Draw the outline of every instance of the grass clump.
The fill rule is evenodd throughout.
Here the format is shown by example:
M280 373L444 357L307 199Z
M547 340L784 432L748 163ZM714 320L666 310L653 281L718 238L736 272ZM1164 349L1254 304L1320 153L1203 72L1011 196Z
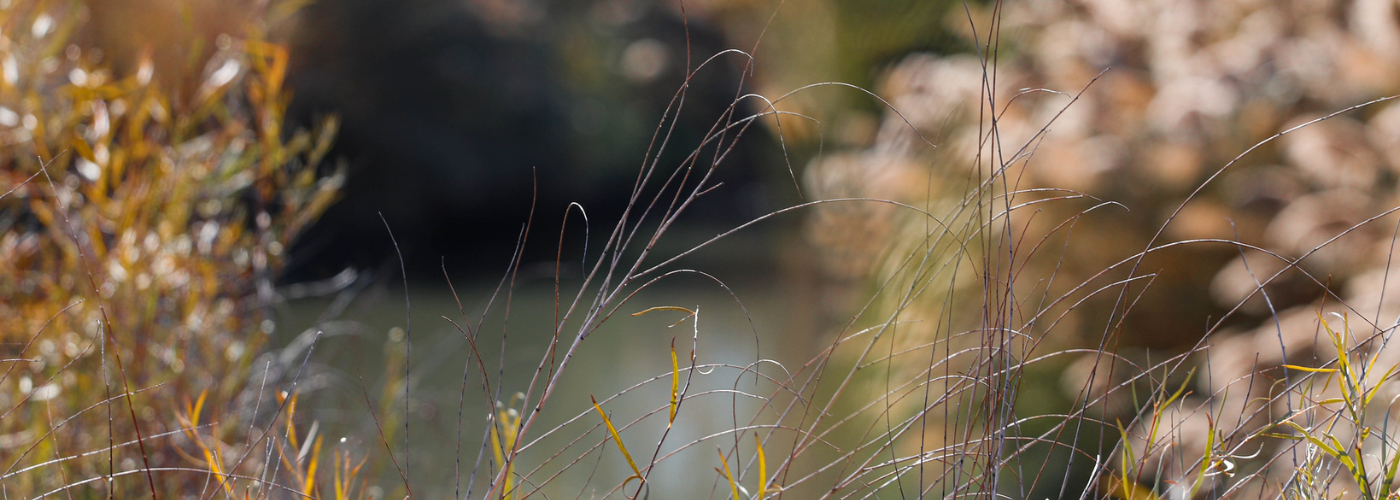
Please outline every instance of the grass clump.
M281 406L270 401L255 410L297 368L259 363L271 325L272 281L286 260L291 241L333 201L340 178L317 175L336 125L330 120L310 132L281 129L290 92L284 87L288 51L267 39L267 19L258 18L212 45L192 35L178 40L183 65L158 65L173 47L144 46L130 68L114 65L119 48L93 44L97 21L86 3L35 0L6 3L0 10L0 119L4 144L0 183L0 288L0 340L4 345L0 384L0 434L7 437L0 479L9 495L168 496L199 489L213 477L260 476L271 464L244 441L253 424L270 424L269 415ZM295 438L288 411L283 416L287 437Z

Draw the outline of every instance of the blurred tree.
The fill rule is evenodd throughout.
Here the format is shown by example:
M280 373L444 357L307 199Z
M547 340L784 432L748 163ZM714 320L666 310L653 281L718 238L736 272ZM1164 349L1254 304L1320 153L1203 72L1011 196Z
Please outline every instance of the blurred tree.
M291 85L298 90L292 113L305 121L331 112L343 116L343 129L333 153L348 160L350 177L345 199L298 245L292 280L330 275L347 266L376 267L393 255L378 212L385 214L417 273L436 278L441 255L453 265L499 272L531 207L532 172L538 175L537 223L554 229L568 202L583 202L595 224L612 219L625 204L658 123L685 76L687 31L678 13L646 2L578 1L556 2L326 0L306 8L294 46ZM740 92L739 57L727 57L710 66L691 82L682 113L661 165L673 169L696 145ZM759 199L753 147L745 140L719 173L727 183L708 203L718 209L691 219L728 224L762 210L745 199ZM727 47L721 35L693 19L688 25L692 66ZM756 109L746 102L741 117Z

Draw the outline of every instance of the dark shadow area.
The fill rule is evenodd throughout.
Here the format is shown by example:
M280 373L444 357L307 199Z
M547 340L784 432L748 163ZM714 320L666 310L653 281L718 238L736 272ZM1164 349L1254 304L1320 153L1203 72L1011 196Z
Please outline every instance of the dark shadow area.
M435 1L327 0L306 7L293 42L293 67L289 84L297 93L289 114L304 124L331 113L340 116L343 123L332 153L349 174L343 197L296 245L284 282L325 278L347 267L377 268L393 262L393 250L380 213L393 229L414 278L440 278L440 262L497 276L507 263L537 193L534 232L525 262L554 260L561 218L571 201L586 206L596 240L600 242L622 212L668 103L684 83L688 34L691 67L729 47L715 29L643 2L556 2L549 5ZM794 192L768 131L756 125L730 151L715 175L724 185L705 197L682 221L687 227L728 228L774 208L771 191L783 186ZM694 76L657 171L666 176L682 163L741 92L742 55L720 57ZM582 218L570 218L576 251L582 247ZM762 103L751 99L738 106L737 117L752 115ZM689 187L714 157L714 146L705 150ZM728 134L722 144L728 149L735 134Z

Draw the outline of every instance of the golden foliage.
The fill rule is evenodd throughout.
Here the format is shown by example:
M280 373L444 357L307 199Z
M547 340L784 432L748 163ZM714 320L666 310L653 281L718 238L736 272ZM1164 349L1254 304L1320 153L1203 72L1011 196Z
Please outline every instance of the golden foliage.
M197 443L204 469L219 477L236 473L239 464L220 464L244 428L234 400L248 387L251 363L272 329L265 312L272 298L271 280L282 266L292 239L334 201L341 177L317 174L336 127L330 120L311 131L285 131L287 50L267 39L267 26L250 22L237 38L222 34L213 46L200 43L207 34L178 30L189 56L183 68L156 67L150 46L132 68L116 68L92 40L93 14L84 2L8 1L0 11L0 195L0 328L0 342L5 342L5 378L0 378L0 434L20 442L0 466L10 490L38 494L116 472L115 493L203 483L204 475L166 471L149 487L144 468L178 464L181 438ZM20 474L26 465L107 448L110 440L132 443L113 452L69 459ZM200 394L181 422L174 418L172 400ZM196 434L201 413L221 419L208 436ZM196 81L192 93L167 81Z

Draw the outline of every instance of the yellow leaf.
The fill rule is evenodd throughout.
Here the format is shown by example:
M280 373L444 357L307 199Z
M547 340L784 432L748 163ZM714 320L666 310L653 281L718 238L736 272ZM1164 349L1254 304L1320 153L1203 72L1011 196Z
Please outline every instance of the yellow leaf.
M190 419L193 425L198 425L200 415L208 393L207 389L201 392L197 400L191 413Z
M1163 500L1158 496L1152 492L1150 488L1139 484L1132 480L1120 477L1116 474L1111 473L1109 480L1103 483L1103 489L1106 495L1115 498L1122 500Z
M315 475L317 471L319 459L319 454L323 441L324 436L318 436L314 441L312 454L307 466L305 480L303 486L303 496L310 497L315 485Z
M762 446L761 440L756 433L755 436L759 466L759 483L757 500L761 500L765 497L767 483L766 462L765 455Z
M723 468L723 472L728 480L729 485L731 489L733 499L738 500L743 499L739 495L737 485L733 476L731 473L727 463L727 459L723 455L722 451L718 450L717 451L720 457Z
M664 310L684 312L691 316L695 315L695 312L689 309L677 306L656 306L631 314L634 317L639 316L656 311Z
M662 310L683 312L688 313L678 321L670 326L674 327L689 318L698 314L694 311L686 308L675 306L656 306L631 314L631 316L640 316L650 312Z
M1334 368L1314 368L1299 366L1297 365L1285 364L1284 367L1290 369L1313 373L1336 373L1339 371Z
M596 399L590 396L596 411L600 414L613 439L637 478L645 484L645 479L641 477L640 472L635 462L629 453L609 417L603 411L597 402Z
M668 427L674 422L676 415L679 401L678 396L679 372L678 360L675 349L675 339L673 338L671 345L671 359L673 367L672 378L671 396L670 401L670 413L668 423Z

